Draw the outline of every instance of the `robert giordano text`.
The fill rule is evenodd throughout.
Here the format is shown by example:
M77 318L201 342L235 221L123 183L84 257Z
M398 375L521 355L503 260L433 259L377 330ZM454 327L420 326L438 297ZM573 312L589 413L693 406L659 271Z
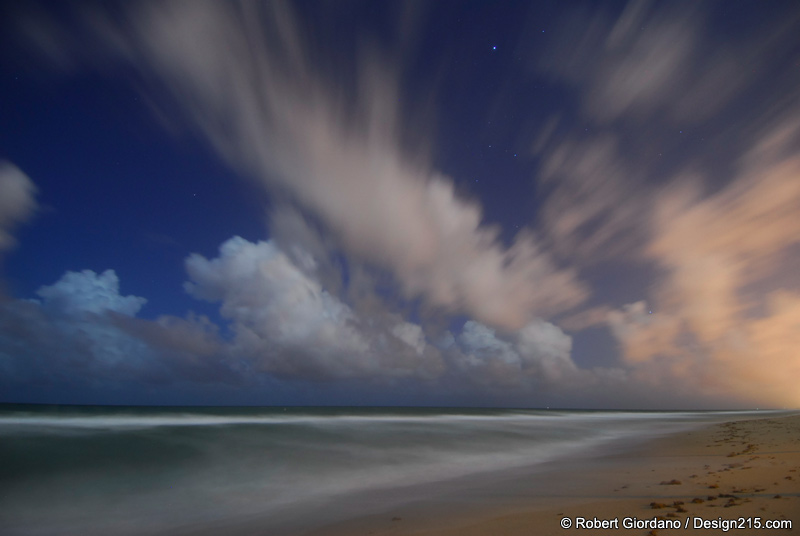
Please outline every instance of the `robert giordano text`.
M675 529L721 530L725 532L731 530L792 529L792 521L787 519L764 519L760 517L718 518L708 519L696 516L679 519L666 519L655 517L647 519L641 519L634 517L600 519L596 517L588 518L578 516L574 518L566 517L561 519L560 524L563 529L593 530L624 529L658 529L662 530Z

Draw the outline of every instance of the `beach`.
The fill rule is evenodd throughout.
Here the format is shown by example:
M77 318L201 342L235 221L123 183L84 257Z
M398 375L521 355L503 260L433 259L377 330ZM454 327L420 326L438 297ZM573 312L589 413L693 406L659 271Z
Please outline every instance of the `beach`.
M793 412L737 411L684 411L672 412L463 408L259 407L206 408L73 406L69 407L11 406L0 411L0 532L11 535L196 536L200 535L339 536L419 535L424 536L567 534L649 534L650 528L623 529L626 520L685 522L687 516L710 520L746 517L797 522L800 509L800 416ZM568 531L560 528L565 519L572 525Z
M491 507L484 509L475 502L449 506L446 500L434 506L418 503L397 508L383 514L354 519L309 532L307 536L411 535L420 536L447 536L603 534L653 535L698 532L702 534L773 534L796 533L800 522L800 414L741 420L719 423L653 440L630 451L577 461L571 464L557 463L527 478L537 480L526 485L509 478L507 485L511 488L504 506L498 485L490 485L486 491ZM676 520L681 527L654 528Z
M800 0L345 1L315 0L0 0L0 536L561 536L800 533Z

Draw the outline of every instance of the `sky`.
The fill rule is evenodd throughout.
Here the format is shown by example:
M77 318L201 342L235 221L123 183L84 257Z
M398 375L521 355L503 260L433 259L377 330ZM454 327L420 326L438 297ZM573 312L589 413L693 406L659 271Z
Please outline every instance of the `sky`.
M546 2L392 1L198 2L3 2L0 13L0 401L85 404L404 405L662 409L800 407L800 7L797 2L561 1Z

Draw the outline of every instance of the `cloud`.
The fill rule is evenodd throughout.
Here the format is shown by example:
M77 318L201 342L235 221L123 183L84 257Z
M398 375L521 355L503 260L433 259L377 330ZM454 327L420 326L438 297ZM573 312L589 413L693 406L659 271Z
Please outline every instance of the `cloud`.
M191 281L186 284L187 291L196 298L219 303L222 316L231 321L234 337L228 350L231 354L245 356L252 360L260 371L282 377L319 380L324 379L358 377L375 379L397 377L434 377L441 371L441 360L436 349L427 345L420 326L406 321L399 321L387 314L362 319L346 304L323 288L312 272L306 272L271 241L250 242L235 236L221 245L219 258L209 260L199 255L191 255L185 263ZM317 263L306 253L295 251L296 257L304 259L305 269L313 268Z
M667 357L674 356L675 352L671 345L680 333L680 326L672 317L659 312L653 315L652 311L647 309L647 305L643 300L635 303L626 305L619 311L608 311L605 316L614 336L623 343L623 357L630 363L634 364L649 360L655 356Z
M645 220L651 206L648 190L642 180L648 172L645 166L623 154L617 136L607 131L588 138L568 137L552 139L541 153L540 185L545 201L540 216L541 226L551 248L565 258L584 264L593 264L623 257L628 257L645 243L647 228L631 223Z
M11 233L15 226L29 220L38 208L35 200L36 188L32 181L20 170L10 162L0 161L0 252L11 248L17 243Z
M190 295L219 305L227 325L217 326L203 317L136 319L142 298L121 296L109 274L77 273L42 291L43 304L14 302L4 314L5 330L37 352L22 353L33 363L61 347L79 363L100 363L93 351L131 336L129 353L184 377L209 378L225 373L234 381L251 376L297 381L407 381L445 391L462 382L476 392L533 393L556 390L587 400L689 401L797 405L795 348L799 290L790 270L797 262L800 114L793 104L797 70L787 64L798 13L767 14L748 36L735 40L718 30L713 6L633 2L616 18L606 6L568 13L535 65L535 77L546 76L569 102L544 128L534 147L539 168L536 229L523 229L509 245L499 240L499 229L485 224L480 204L457 194L454 183L408 147L430 141L424 128L410 132L391 52L371 45L358 46L353 69L339 69L312 28L299 21L288 4L181 2L126 5L113 15L94 5L76 10L73 22L85 30L76 37L43 22L43 12L20 28L62 67L73 69L81 61L103 70L113 61L133 65L150 97L204 138L229 163L267 188L278 207L270 216L273 241L228 240L214 259L193 255L186 262ZM604 322L620 345L619 368L581 370L571 358L573 339L548 321L558 314L561 328L578 330ZM429 314L460 313L469 319L458 333L434 328L425 319L412 321L393 311L375 281L389 273L402 296ZM9 228L31 215L31 200L0 209L0 247L6 247ZM92 318L104 331L83 332L80 319ZM33 188L21 187L17 199L33 200Z
M516 347L523 361L530 367L535 368L540 376L551 381L560 379L564 376L574 373L577 369L571 357L572 345L572 339L556 326L550 323L541 321L529 323L518 332Z
M141 297L120 295L117 276L112 269L99 275L89 269L82 272L68 272L52 286L43 286L37 292L42 302L17 300L4 301L0 318L0 354L10 378L21 377L34 383L57 381L73 382L94 381L129 375L136 376L150 373L147 369L153 364L151 349L141 341L127 334L116 326L114 320L118 316L125 317L135 315L146 300Z
M238 344L247 355L257 351L276 353L283 351L302 351L307 348L315 349L321 362L325 360L324 352L333 355L362 355L368 346L354 326L355 318L350 308L323 289L319 283L299 270L286 255L270 242L252 243L236 236L222 244L219 258L208 260L196 254L187 259L186 268L191 281L186 284L187 291L194 297L212 302L221 302L221 315L233 321Z
M421 326L408 322L403 322L395 325L391 330L392 334L412 348L417 354L422 355L424 352L427 345Z
M685 68L698 41L696 12L667 17L659 16L643 2L632 1L616 21L609 14L605 8L567 12L554 33L554 51L541 59L537 67L550 75L571 85L591 86L593 91L583 93L582 103L584 112L601 121L609 121L623 115L633 116L651 112L658 106L671 106L671 90L674 84L680 81L685 82ZM680 77L679 81L674 80L676 74Z
M536 64L536 71L569 88L586 123L572 129L557 113L535 142L545 203L540 213L541 233L559 258L603 274L601 281L616 287L616 294L596 287L588 309L563 317L558 324L573 331L606 323L620 346L622 366L632 381L665 398L702 397L707 403L797 406L800 402L793 383L800 361L785 343L794 340L793 316L800 287L790 274L797 261L800 232L800 168L797 156L800 145L800 112L796 105L797 74L783 50L794 45L791 25L797 23L800 11L766 12L746 37L721 33L713 7L631 2L616 19L604 8L567 12L560 31L550 32L552 45ZM649 283L639 283L639 297L626 305L616 301L630 280L642 279L641 272L649 273Z
M719 15L711 5L661 4L632 0L616 18L605 6L565 10L543 53L534 60L534 73L572 90L565 96L583 112L577 125L564 119L573 115L569 110L555 110L532 145L541 165L538 175L540 195L546 198L538 218L544 243L566 263L577 263L583 267L625 258L628 262L637 258L649 239L648 221L663 188L689 174L705 174L701 188L718 188L733 179L729 162L751 149L756 133L792 106L785 89L798 86L790 58L782 52L793 44L792 24L800 20L800 11L766 12L747 35L734 38L714 24Z
M574 377L577 370L570 357L572 339L552 324L536 319L518 331L502 335L484 324L469 320L455 339L447 331L451 344L432 345L422 326L382 307L373 307L360 314L322 286L315 274L320 262L295 243L292 257L271 241L250 242L236 236L222 244L217 258L208 259L196 254L186 258L187 292L195 298L217 304L228 325L218 326L205 317L190 313L185 319L165 315L153 320L136 318L147 299L122 293L114 270L67 272L53 285L42 286L36 293L40 300L10 300L0 304L0 365L6 383L48 386L80 386L89 390L102 386L151 386L199 383L253 386L277 379L286 386L359 380L361 392L402 381L406 390L443 394L458 392L463 381L485 393L513 387L518 394L533 386L543 389Z
M133 392L131 400L147 401L147 394L166 386L180 393L180 387L192 384L211 384L216 386L258 384L258 379L247 375L247 365L227 350L218 328L205 317L191 314L184 318L163 316L153 321L135 317L147 299L119 294L119 281L113 269L98 274L90 270L67 272L53 285L41 287L37 292L41 300L5 300L0 306L0 384L23 399L40 400L66 392L69 400L94 401L93 393L105 391L116 397Z
M135 316L141 308L148 301L144 298L135 296L123 296L119 294L119 280L114 270L107 270L99 275L90 269L81 272L66 272L53 286L43 286L35 292L43 300L42 304L43 310L60 315L75 316L88 313L99 314L109 311L129 316Z
M572 339L553 324L539 320L532 321L518 331L499 336L495 329L471 320L466 322L452 345L446 345L453 368L465 377L469 383L481 385L485 388L548 389L556 388L568 390L572 383L580 380L578 370L571 358Z
M361 315L323 287L313 273L318 261L306 253L296 251L299 265L273 242L250 242L235 236L221 245L219 257L208 259L195 254L186 259L188 293L197 298L218 304L227 325L217 326L206 317L190 314L185 318L165 316L150 320L135 317L146 299L120 294L118 277L111 269L98 274L90 270L66 273L55 283L38 290L40 301L10 300L0 304L0 368L5 386L28 385L32 388L77 387L89 393L98 388L145 389L203 384L217 389L227 384L254 393L268 385L300 393L305 385L347 385L351 397L396 385L427 400L445 401L462 396L508 404L541 403L546 400L563 405L613 403L627 397L633 404L641 394L651 397L644 405L663 405L663 385L657 392L640 369L641 384L630 384L627 371L613 368L579 369L572 360L572 338L549 322L534 319L518 331L502 332L470 319L454 337L448 330L430 338L421 326L385 309L374 308ZM620 324L641 322L643 305L637 305ZM775 307L787 316L797 305L779 300ZM758 328L759 337L770 337L769 325ZM618 335L629 338L635 327Z
M125 17L109 17L100 11L85 16L88 31L137 67L149 85L160 88L189 125L193 125L223 157L278 195L285 195L317 219L347 252L394 275L407 298L418 299L445 311L461 312L493 325L516 329L535 317L546 317L581 303L589 292L572 271L555 263L533 231L521 232L509 248L500 241L498 229L483 224L480 204L457 196L453 180L429 168L420 157L411 155L404 140L426 138L405 131L397 78L385 52L373 47L360 48L353 77L340 72L335 83L324 75L325 54L308 29L297 21L288 3L171 2L127 5Z
M701 123L723 111L759 83L762 76L775 76L785 82L792 77L779 67L784 58L782 52L800 16L796 10L778 14L766 12L762 20L754 21L747 36L738 33L735 40L717 28L714 23L719 14L714 12L713 6L681 3L654 3L643 0L631 0L619 16L613 17L606 6L568 10L552 32L547 54L537 60L535 69L579 91L581 108L585 115L602 124L621 120L645 123L657 118L671 123L684 125ZM776 82L772 89L776 94L786 86Z
M794 379L800 368L800 360L787 343L797 338L799 288L795 285L769 288L797 260L791 251L800 241L800 160L795 149L800 143L800 113L794 111L759 134L750 151L738 160L736 179L714 195L703 196L696 179L686 177L660 198L652 220L652 240L643 253L664 268L664 274L655 287L652 319L641 302L609 315L610 323L630 362L646 365L658 359L669 361L673 376L683 377L699 387L721 392L734 392L751 401L779 405L798 405L800 400Z

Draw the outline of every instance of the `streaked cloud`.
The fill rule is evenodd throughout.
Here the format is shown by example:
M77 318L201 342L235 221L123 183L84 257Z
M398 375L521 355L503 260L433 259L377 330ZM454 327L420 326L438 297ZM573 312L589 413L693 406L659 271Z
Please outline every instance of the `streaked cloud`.
M723 36L709 30L716 15L711 6L680 2L662 3L645 0L631 0L617 17L607 5L599 4L590 8L576 7L565 12L556 28L552 31L548 51L535 62L536 69L579 91L582 112L602 125L622 120L633 124L650 122L654 119L685 125L702 123L734 104L765 75L771 72L785 60L783 52L791 39L800 13L782 12L779 20L754 21L747 35ZM776 84L776 93L784 90L783 84Z
M800 295L798 286L770 288L770 279L792 268L798 259L792 248L800 244L800 161L795 150L800 139L800 114L793 113L763 132L750 151L737 161L738 176L722 190L710 196L701 195L701 184L688 179L660 198L653 219L653 239L644 253L665 269L665 276L655 286L652 306L658 314L646 315L643 302L629 306L624 313L611 313L610 324L622 344L627 359L634 362L668 359L675 374L708 389L724 392L733 391L756 402L762 399L779 406L800 403L794 379L800 371L800 360L788 344L795 339L800 316L796 316ZM754 286L764 289L757 293L747 291Z
M528 224L504 243L500 229L486 223L481 203L459 192L455 180L438 171L426 156L436 139L424 128L411 131L407 118L413 112L401 94L399 54L365 41L350 69L341 71L288 3L195 2L125 4L115 16L93 4L72 13L85 32L75 38L38 12L18 29L63 69L107 68L120 62L132 67L149 99L173 123L201 137L223 160L271 194L270 240L229 239L212 259L195 253L186 260L188 294L220 307L221 325L201 316L136 318L145 298L120 295L115 272L72 272L38 292L42 302L9 301L2 315L6 370L46 370L49 360L108 375L132 370L142 378L242 382L258 376L289 382L351 381L383 386L399 381L436 392L474 392L518 396L556 392L587 405L625 400L644 405L723 404L797 405L800 286L790 276L800 260L800 111L796 106L800 77L787 61L799 13L755 27L747 36L720 36L710 30L714 22L709 6L632 1L620 14L603 5L568 10L546 46L531 49L531 76L572 98L571 104L537 125L530 144L536 164L537 199ZM0 251L13 245L12 228L35 212L34 186L19 170L7 164L0 169ZM582 329L605 325L620 347L615 367L591 367L592 353L579 360L572 354ZM619 287L644 272L634 299L620 299ZM391 278L392 292L378 290L379 277ZM59 364L52 374L68 374Z
M547 196L540 218L544 234L559 255L589 269L599 264L623 278L646 268L653 276L642 292L642 300L622 306L593 301L590 308L565 316L557 323L573 331L606 324L618 342L630 380L666 394L672 389L681 396L706 396L718 400L734 399L754 405L798 405L797 389L790 380L800 371L800 358L786 344L796 338L792 320L800 285L786 276L798 262L797 247L800 235L800 171L797 156L800 145L800 111L784 91L797 86L798 76L783 48L792 48L791 24L800 13L782 14L784 20L764 19L743 39L725 38L709 30L714 20L706 6L633 2L616 18L603 6L565 14L561 32L551 32L551 49L536 65L537 71L572 89L586 128L574 129L555 118L541 130L534 149L541 160L542 194Z
M558 266L532 230L521 232L509 248L500 241L498 229L483 224L480 203L458 196L453 180L430 168L420 156L404 150L407 125L402 122L408 111L401 108L396 66L391 65L386 51L365 46L357 58L354 77L342 83L331 83L315 56L325 52L308 47L312 40L286 3L173 2L130 5L121 20L95 12L85 16L88 32L110 50L117 50L120 60L132 62L148 82L165 91L184 117L227 161L277 194L286 195L322 222L343 249L394 275L408 299L418 298L445 311L465 313L490 324L516 329L535 317L552 315L581 303L589 292L571 269Z

